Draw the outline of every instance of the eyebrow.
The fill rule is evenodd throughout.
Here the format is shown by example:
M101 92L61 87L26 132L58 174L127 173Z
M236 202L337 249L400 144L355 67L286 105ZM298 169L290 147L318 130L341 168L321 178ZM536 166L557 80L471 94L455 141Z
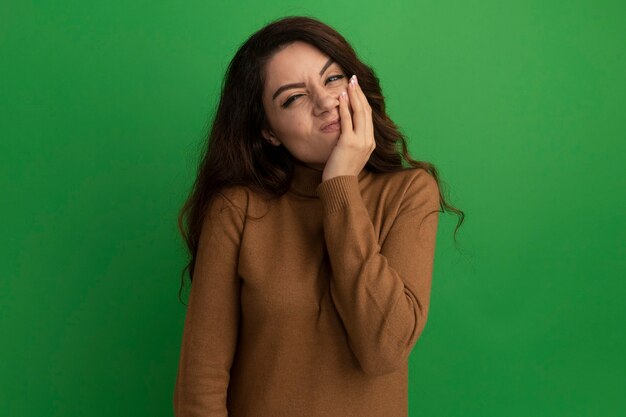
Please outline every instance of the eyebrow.
M272 97L272 101L282 92L285 90L295 88L305 87L305 83L293 83L291 84L287 84L280 87L275 92ZM329 59L322 68L319 73L320 76L322 76L329 66L334 63L333 59L329 57Z

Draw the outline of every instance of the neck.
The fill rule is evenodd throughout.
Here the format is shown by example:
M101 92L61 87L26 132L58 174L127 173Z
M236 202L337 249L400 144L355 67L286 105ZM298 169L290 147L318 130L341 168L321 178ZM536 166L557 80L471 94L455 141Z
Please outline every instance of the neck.
M315 168L301 161L294 159L293 167L294 171L290 189L294 193L310 197L317 197L316 192L316 188L322 181L323 168Z
M316 191L318 186L322 181L323 169L323 165L314 165L318 167L315 167L298 160L294 160L294 173L290 189L293 193L309 197L318 198ZM364 168L358 176L359 182L368 173Z

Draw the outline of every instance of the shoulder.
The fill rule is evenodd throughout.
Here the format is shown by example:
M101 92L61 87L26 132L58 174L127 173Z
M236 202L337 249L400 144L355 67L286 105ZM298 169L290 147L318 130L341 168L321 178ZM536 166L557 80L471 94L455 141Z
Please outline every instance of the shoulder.
M261 194L255 191L246 185L230 185L221 189L216 196L216 201L220 201L220 206L235 210L245 224L249 220L258 219L267 213L276 202L273 198Z
M401 170L387 173L377 174L378 179L383 187L391 191L399 200L399 212L422 208L433 210L438 210L440 200L439 187L437 181L432 174L425 169L421 168L408 168Z
M224 187L219 190L218 194L223 200L227 201L231 204L238 206L247 203L250 197L250 192L249 188L243 185L229 185L231 186Z
M418 192L422 194L431 198L435 196L439 197L439 186L434 176L429 172L425 169L421 168L415 168L408 171L412 171L410 175L411 183L409 188L413 190L413 192Z
M215 194L210 205L212 211L216 210L221 211L225 209L231 210L237 213L238 217L243 220L248 210L250 199L250 191L247 186L239 185L232 185L230 186L224 187Z

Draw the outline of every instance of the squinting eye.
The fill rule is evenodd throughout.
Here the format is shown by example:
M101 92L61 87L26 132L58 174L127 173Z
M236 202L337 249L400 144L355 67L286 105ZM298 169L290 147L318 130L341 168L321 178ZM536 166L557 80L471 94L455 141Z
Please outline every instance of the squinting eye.
M303 94L297 94L292 96L281 106L284 108L288 107L291 103L293 101L298 97L302 95Z
M303 94L297 94L292 96L284 103L282 105L283 109L284 108L288 107L296 98L302 95ZM328 78L327 77L327 82L329 82L336 81L346 77L343 75L335 75Z
M337 79L332 81L335 81L339 79L345 78L345 76L343 75L335 75L330 77L327 80L327 81L333 79L331 78L335 78Z

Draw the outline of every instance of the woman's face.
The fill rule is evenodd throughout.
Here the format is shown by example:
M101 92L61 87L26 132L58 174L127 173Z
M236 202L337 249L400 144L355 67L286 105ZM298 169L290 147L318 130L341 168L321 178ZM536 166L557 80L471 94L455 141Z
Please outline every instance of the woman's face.
M340 118L339 113L339 95L348 88L348 77L340 66L315 47L305 42L296 41L275 54L268 62L266 68L266 77L263 95L263 104L269 127L262 130L263 137L273 145L282 145L297 159L315 168L322 170L341 133L340 123L328 130L321 130L322 126Z

